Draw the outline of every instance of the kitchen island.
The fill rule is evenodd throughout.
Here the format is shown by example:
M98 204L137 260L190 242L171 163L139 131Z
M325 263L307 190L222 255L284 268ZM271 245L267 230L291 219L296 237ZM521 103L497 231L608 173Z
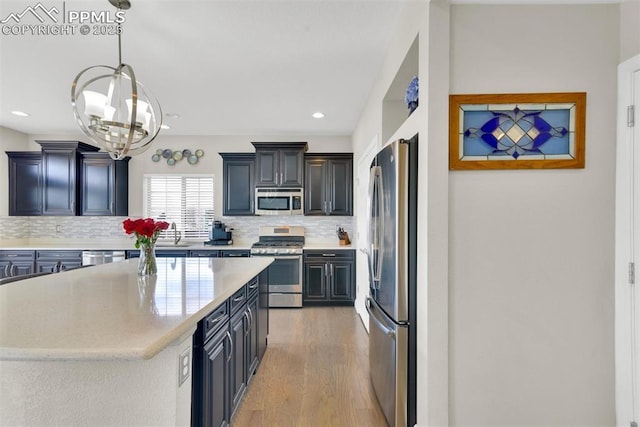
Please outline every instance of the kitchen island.
M230 297L272 262L273 258L159 258L157 276L137 277L137 259L107 264L14 282L0 287L0 425L189 425L191 413L191 386L192 336L199 321Z

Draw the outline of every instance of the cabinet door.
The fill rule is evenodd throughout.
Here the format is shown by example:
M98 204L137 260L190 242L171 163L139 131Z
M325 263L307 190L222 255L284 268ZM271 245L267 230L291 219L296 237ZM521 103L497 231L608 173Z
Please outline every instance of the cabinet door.
M279 165L279 154L278 150L270 150L262 149L256 152L256 178L255 187L274 187L279 185L279 173L278 169Z
M246 390L246 345L247 341L246 332L247 331L245 310L242 310L231 319L230 328L232 344L232 355L231 359L229 388L231 399L231 407L229 412L232 418Z
M9 159L9 216L28 216L41 215L42 207L42 185L41 172L42 158L40 153L8 153Z
M283 148L279 153L279 174L278 185L285 187L302 187L304 175L303 172L304 163L303 156L303 151L299 149L288 150Z
M258 303L257 325L258 331L258 357L260 361L266 352L267 344L267 340L269 329L269 300L268 277L268 269L265 269L259 274L258 279L259 290Z
M258 294L256 293L254 297L249 300L247 306L248 319L247 348L247 356L246 360L247 372L247 377L246 382L249 383L258 365L258 348L259 344L258 339L259 339L258 320L259 309L258 300Z
M354 301L354 269L353 262L347 261L346 262L334 261L334 262L329 263L330 274L329 272L330 282L330 299L340 301Z
M63 215L67 216L76 215L76 187L77 151L74 149L43 149L42 154L43 194L42 215Z
M254 171L255 165L254 156L250 158L239 159L229 158L224 158L223 165L223 215L253 215L254 211Z
M12 264L10 261L6 260L0 260L0 279L2 278L11 277L11 274L10 269Z
M34 272L34 262L31 260L17 260L7 261L9 260L0 261L0 278L20 276L26 274L30 274Z
M129 156L116 162L106 153L92 153L81 153L80 185L80 214L95 216L128 216L128 166Z
M58 272L59 267L58 263L61 261L55 260L46 260L44 261L37 261L36 264L36 272L41 273L39 272L44 272L51 273Z
M326 183L327 175L326 171L327 163L325 160L317 159L307 159L305 162L305 186L304 201L305 205L304 210L304 215L325 215L327 207L326 190Z
M81 201L81 214L98 216L105 215L115 215L115 161L108 159L104 159L82 158L81 181L82 190Z
M202 381L201 396L194 396L194 400L199 398L198 405L194 404L194 412L192 422L194 426L220 427L228 425L230 421L229 406L229 383L230 341L228 337L227 327L210 340L209 340L201 350L203 354L203 369L202 374L198 379L194 378L194 381ZM197 411L198 406L201 405L201 410Z
M328 272L327 263L325 262L305 262L304 269L305 271L303 291L303 301L322 301L327 299L327 290L326 281Z
M15 261L14 263L13 261L14 268L12 269L13 273L14 276L18 276L35 273L34 272L34 262L32 261Z
M329 204L327 211L329 215L352 215L353 195L352 159L335 159L329 161L328 166L327 193L327 199Z

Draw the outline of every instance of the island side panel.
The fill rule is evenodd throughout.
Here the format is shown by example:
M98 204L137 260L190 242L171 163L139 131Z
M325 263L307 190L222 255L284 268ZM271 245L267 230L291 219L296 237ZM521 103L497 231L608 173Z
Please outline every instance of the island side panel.
M191 421L192 339L193 330L189 336L169 346L149 360L77 361L0 361L0 426L33 425L59 425L84 427L90 425L114 426L135 425L174 426L189 426ZM179 386L180 354L189 353L189 377Z

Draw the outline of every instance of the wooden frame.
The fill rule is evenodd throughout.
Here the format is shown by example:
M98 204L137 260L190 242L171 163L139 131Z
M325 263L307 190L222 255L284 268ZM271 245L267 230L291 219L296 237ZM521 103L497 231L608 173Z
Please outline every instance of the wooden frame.
M581 92L567 93L504 94L450 95L449 116L449 170L580 168L585 167L585 136L586 92Z

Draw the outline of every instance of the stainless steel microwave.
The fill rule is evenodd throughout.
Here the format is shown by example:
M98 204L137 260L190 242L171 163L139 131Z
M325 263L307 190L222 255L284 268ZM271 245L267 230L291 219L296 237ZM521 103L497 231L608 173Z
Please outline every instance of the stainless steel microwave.
M304 207L303 202L303 188L256 188L255 193L255 215L302 215Z

